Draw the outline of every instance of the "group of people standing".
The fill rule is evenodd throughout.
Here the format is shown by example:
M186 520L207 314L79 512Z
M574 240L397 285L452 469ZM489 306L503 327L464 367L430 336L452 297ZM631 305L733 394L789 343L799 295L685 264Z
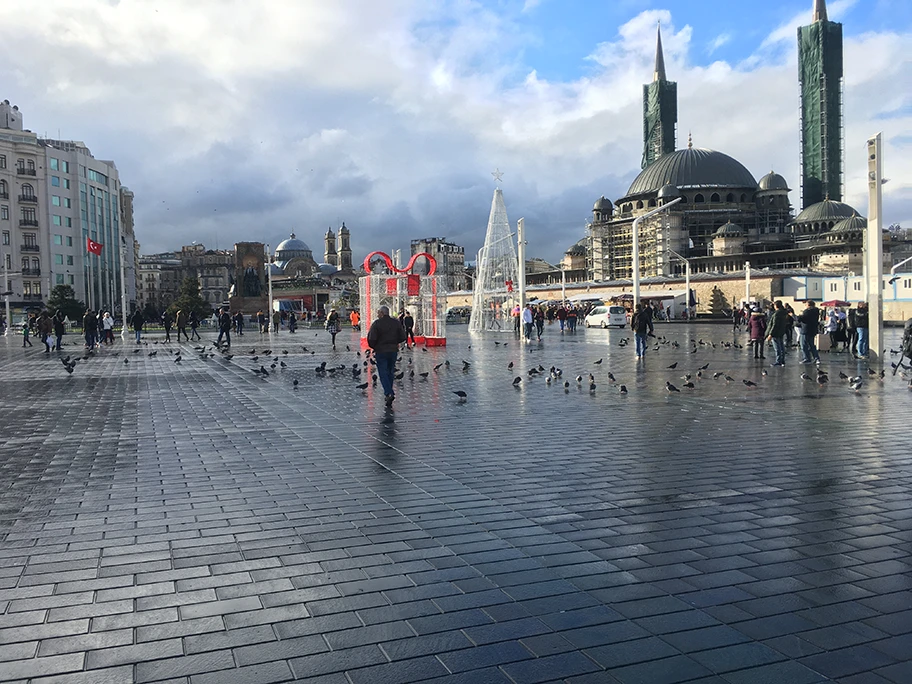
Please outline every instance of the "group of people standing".
M533 331L541 340L545 324L559 323L561 331L575 332L581 312L574 306L556 306L534 305L528 302L523 309L518 304L513 308L514 329L517 333L521 331L526 340L532 340Z

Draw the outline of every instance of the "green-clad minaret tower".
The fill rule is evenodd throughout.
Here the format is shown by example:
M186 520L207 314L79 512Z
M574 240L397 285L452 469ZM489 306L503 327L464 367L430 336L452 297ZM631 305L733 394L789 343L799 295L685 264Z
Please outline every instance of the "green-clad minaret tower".
M798 28L799 74L801 97L801 121L802 209L826 199L841 201L843 181L843 127L842 94L843 71L842 24L828 21L825 0L815 0L812 25Z
M665 67L661 39L660 28L657 34L657 47L653 81L643 86L643 98L644 148L641 166L644 169L664 154L674 152L676 143L675 130L677 119L677 84L666 79Z

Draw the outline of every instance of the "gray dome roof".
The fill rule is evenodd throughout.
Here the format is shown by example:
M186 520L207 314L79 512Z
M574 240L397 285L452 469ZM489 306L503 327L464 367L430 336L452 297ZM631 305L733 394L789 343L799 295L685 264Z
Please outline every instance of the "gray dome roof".
M671 183L667 183L660 188L657 195L659 199L673 199L680 196L680 191L675 185Z
M829 233L842 233L863 232L867 227L867 219L860 216L856 213L850 217L842 220L835 224Z
M783 176L774 172L772 170L760 179L759 184L759 188L766 191L773 190L790 190L786 181Z
M844 203L826 199L822 201L809 206L799 213L793 223L802 223L828 221L838 221L845 218L849 218L857 214L854 208Z
M672 184L680 188L757 188L757 182L748 170L739 162L733 158L720 152L698 148L687 148L663 155L640 173L630 186L627 196L649 194L658 190L667 184Z
M718 228L713 235L713 237L743 237L743 229L736 224L734 224L729 221Z
M586 247L583 243L585 239L572 245L565 253L567 255L586 255L587 251Z
M337 267L327 263L318 264L318 268L321 274L326 275L332 275L339 271Z
M302 241L297 239L296 238L294 233L292 233L289 238L281 242L276 248L276 253L283 252L292 252L296 251L309 252L311 251L308 245Z
M609 212L613 211L613 203L604 196L601 196L595 203L593 207L593 211L605 212Z

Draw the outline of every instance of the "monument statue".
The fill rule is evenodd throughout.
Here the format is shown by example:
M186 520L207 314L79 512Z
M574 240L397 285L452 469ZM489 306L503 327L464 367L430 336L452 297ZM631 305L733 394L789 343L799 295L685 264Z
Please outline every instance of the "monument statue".
M245 270L244 277L244 285L243 289L245 297L256 297L260 296L261 290L260 280L257 269L249 265Z

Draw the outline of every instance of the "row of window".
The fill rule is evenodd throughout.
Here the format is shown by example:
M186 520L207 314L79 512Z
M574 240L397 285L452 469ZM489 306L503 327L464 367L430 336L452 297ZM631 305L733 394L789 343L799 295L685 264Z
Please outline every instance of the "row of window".
M51 170L57 170L61 171L65 173L69 173L69 162L65 160L59 160L56 158L50 158L49 164Z
M55 284L60 285L65 284L64 278L64 274L58 273L55 276ZM73 285L75 284L75 276L71 274L67 274L66 277L67 281L66 284Z

